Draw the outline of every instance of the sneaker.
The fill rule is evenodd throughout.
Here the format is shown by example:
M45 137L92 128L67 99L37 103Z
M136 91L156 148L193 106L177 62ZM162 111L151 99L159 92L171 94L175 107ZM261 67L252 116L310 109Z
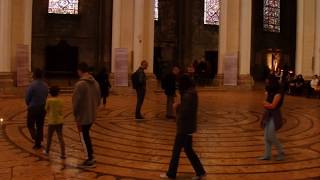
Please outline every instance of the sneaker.
M61 159L66 159L65 155L61 155L60 158Z
M40 149L42 148L41 144L35 144L33 147L33 149L37 149L35 150Z
M202 180L206 178L206 174L202 174L204 175L196 176L192 177L192 180Z
M142 116L136 116L135 119L140 120L144 119L144 117Z
M277 155L276 160L277 161L283 161L285 157L285 154L283 153L281 153Z
M265 156L257 158L259 160L270 160L270 157L266 157Z
M160 178L165 179L167 179L172 180L176 178L170 177L165 173L162 174L160 174Z
M84 168L92 168L96 167L96 163L95 159L91 159L91 160L88 159L86 160L81 164L77 167Z
M45 150L44 149L42 153L46 156L49 156L49 152Z

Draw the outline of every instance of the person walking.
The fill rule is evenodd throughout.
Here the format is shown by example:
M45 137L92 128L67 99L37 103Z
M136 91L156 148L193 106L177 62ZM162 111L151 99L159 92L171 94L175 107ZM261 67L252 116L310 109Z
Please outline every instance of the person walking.
M80 77L79 81L75 85L74 91L72 99L73 109L73 113L76 121L80 136L81 142L82 142L87 153L87 159L79 166L84 168L89 167L95 167L95 160L93 155L93 151L92 144L89 132L96 118L97 107L98 108L100 104L100 88L97 82L89 72L89 66L83 62L78 65L78 74Z
M58 86L52 86L49 91L51 96L51 97L47 99L46 105L45 107L47 114L46 118L48 122L47 145L45 151L44 149L44 154L48 156L49 155L52 138L52 137L55 131L56 132L60 145L61 153L60 157L61 159L65 159L65 145L63 137L63 101L62 99L58 97L59 93L60 90Z
M181 103L174 104L177 111L177 121L176 125L177 129L176 136L171 159L170 164L168 170L166 174L161 174L159 177L169 179L175 179L178 167L181 149L183 148L194 169L197 175L193 177L194 180L202 179L207 175L198 157L194 151L192 145L192 134L196 132L197 126L197 116L198 100L198 96L192 79L187 75L182 75L179 81L179 88L181 99Z
M105 67L104 66L98 74L96 78L96 79L99 84L100 88L101 96L103 107L107 106L106 105L106 100L109 95L109 89L111 88L111 84L110 84L108 75L107 71Z
M261 123L261 127L264 128L264 139L265 143L264 156L258 159L263 160L270 160L271 158L272 149L272 145L275 145L276 149L277 149L278 153L276 160L280 161L284 159L284 155L283 148L278 139L276 135L276 131L280 129L282 126L282 118L280 109L283 103L284 99L284 94L281 90L281 87L277 78L273 75L269 75L266 80L266 99L263 105L263 106L265 110Z
M136 73L135 78L136 78L135 83L135 88L137 95L137 100L135 114L135 118L138 119L144 119L144 118L141 113L141 108L143 104L145 95L146 93L146 79L147 81L146 75L144 71L145 70L146 70L148 66L148 62L144 60L141 63L140 67L137 69L135 73Z
M33 149L38 149L42 148L41 143L43 139L43 130L45 114L46 114L45 107L46 101L48 94L48 88L47 84L43 81L43 73L41 69L38 68L33 71L33 80L27 89L26 95L25 98L26 105L28 106L27 111L27 125L29 132L31 136L34 141L34 144Z
M169 74L166 75L163 80L161 85L164 90L165 94L167 97L166 116L166 118L171 119L175 119L175 115L173 107L173 105L175 101L177 85L177 79L180 72L180 69L176 66L174 66Z

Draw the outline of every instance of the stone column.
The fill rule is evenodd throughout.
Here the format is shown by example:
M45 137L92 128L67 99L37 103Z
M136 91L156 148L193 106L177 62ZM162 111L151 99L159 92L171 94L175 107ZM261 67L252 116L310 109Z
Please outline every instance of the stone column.
M33 0L24 0L24 6L25 10L24 15L24 44L28 45L29 47L29 58L28 56L29 62L29 69L31 72L31 56L32 38L32 14Z
M314 57L314 73L320 75L320 0L316 0L316 11L315 9L316 15L316 20L315 27L316 25L315 36L315 40Z
M240 35L240 43L239 64L239 84L247 85L251 86L253 82L250 73L251 53L251 29L252 9L252 0L241 0L240 7L240 30L241 34Z
M11 0L1 0L0 3L0 73L10 73L11 71L11 56L10 58L11 50L11 4Z
M13 79L11 63L11 11L11 0L0 0L0 94L7 87L13 86Z
M154 59L153 61L154 53L154 31L155 27L154 22L154 0L145 0L145 22L146 22L144 26L145 28L145 39L144 46L145 50L144 55L146 61L147 59L149 66L149 67L147 70L148 73L153 73L153 67Z
M295 70L296 72L294 73L298 74L302 73L303 52L303 43L304 25L304 1L298 0L297 1L297 23L296 42L296 53Z
M119 48L120 47L120 43L121 25L121 0L115 0L114 2L113 0L113 5L112 30L112 55L111 68L111 72L114 73L115 69L115 48Z
M136 69L140 66L140 62L143 60L146 60L143 55L144 49L144 43L145 45L144 39L145 41L144 34L144 25L145 21L144 16L145 15L144 12L145 4L144 0L135 0L134 5L134 22L133 41L133 65L134 69Z
M218 68L218 73L217 71L218 76L223 76L223 60L226 53L227 47L227 13L228 1L224 0L222 1L220 1L220 15L219 34L219 43Z

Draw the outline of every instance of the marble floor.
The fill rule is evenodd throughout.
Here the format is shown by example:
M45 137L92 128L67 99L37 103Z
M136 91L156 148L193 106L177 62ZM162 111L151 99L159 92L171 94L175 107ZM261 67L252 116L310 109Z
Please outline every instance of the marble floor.
M49 158L44 156L41 149L36 151L32 149L32 142L26 127L26 110L23 99L11 97L0 99L0 116L3 120L0 131L0 180L21 179L50 179L54 180L65 179L105 179L109 180L140 179L159 179L159 174L164 173L167 169L170 158L175 131L175 121L164 119L165 113L165 96L160 93L148 93L143 108L146 119L137 123L133 118L133 112L135 104L135 94L125 95L111 95L107 102L107 108L99 108L98 117L91 131L97 163L97 168L83 169L76 167L85 157L73 118L69 95L64 95L65 105L65 114L64 137L66 144L67 157L64 161L59 159L59 147L55 135ZM258 125L262 112L263 91L233 91L203 91L199 92L200 103L198 132L194 136L194 146L200 157L208 174L207 179L279 179L283 180L292 179L320 179L320 100L286 96L283 112L285 124L278 134L279 139L283 143L286 155L286 160L280 162L275 160L265 161L256 160L263 154L264 145L263 140L263 132ZM178 179L190 179L194 175L193 170L184 153L182 153L179 169Z

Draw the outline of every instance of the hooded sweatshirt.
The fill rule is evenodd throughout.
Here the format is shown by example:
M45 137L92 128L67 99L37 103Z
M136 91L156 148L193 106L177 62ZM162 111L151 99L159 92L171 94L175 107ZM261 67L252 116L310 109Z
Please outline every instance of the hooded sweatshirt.
M86 75L86 76L80 78L80 79L75 85L74 93L72 98L73 108L73 113L78 124L83 125L87 125L92 124L95 119L96 119L96 115L97 109L100 104L100 90L99 85L95 79L90 75Z

